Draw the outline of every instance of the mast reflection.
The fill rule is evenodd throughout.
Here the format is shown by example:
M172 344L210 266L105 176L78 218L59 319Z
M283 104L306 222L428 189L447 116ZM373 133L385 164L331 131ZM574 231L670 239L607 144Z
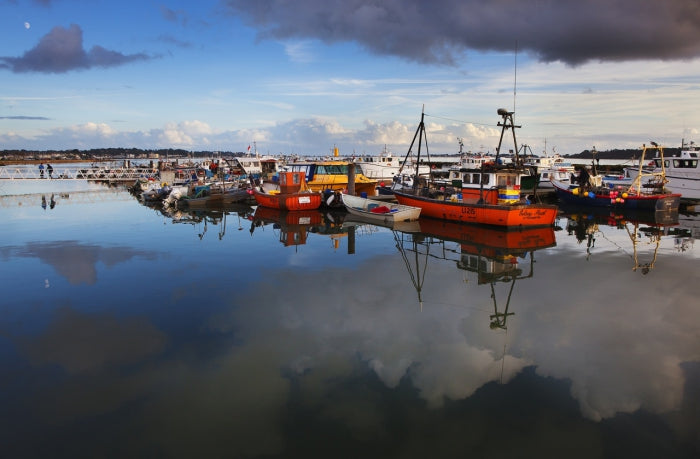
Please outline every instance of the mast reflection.
M553 228L549 227L518 230L508 230L429 219L420 219L420 233L409 233L394 232L396 245L402 256L417 294L421 310L423 306L422 288L425 278L429 259L454 261L458 269L476 275L477 285L490 284L494 313L489 315L491 329L506 329L508 318L514 315L509 309L516 280L534 276L534 251L555 246L556 242ZM510 283L504 309L499 309L495 287L497 283ZM527 260L526 270L521 266Z
M614 228L625 232L632 245L632 252L631 256L633 261L632 270L641 272L644 276L653 269L656 262L659 248L662 237L673 234L678 235L679 216L678 211L637 212L614 210L602 210L571 208L564 208L564 215L567 219L566 230L569 235L575 236L579 243L586 241L586 259L589 260L595 247L596 236L604 237L602 227ZM644 260L640 259L640 249L646 247L652 247Z

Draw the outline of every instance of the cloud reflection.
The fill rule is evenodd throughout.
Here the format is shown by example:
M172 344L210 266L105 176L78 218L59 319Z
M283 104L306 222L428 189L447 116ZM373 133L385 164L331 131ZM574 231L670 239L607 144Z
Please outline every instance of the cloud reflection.
M144 434L128 438L130 451L142 450L147 444L167 456L224 455L233 447L238 455L277 455L289 448L293 407L319 423L340 423L355 440L368 441L387 434L391 413L375 400L386 387L406 395L415 417L429 416L441 408L474 399L492 401L511 389L493 383L538 377L556 380L561 391L569 390L586 419L595 421L641 410L664 416L678 411L694 384L688 379L700 357L697 341L698 317L692 305L700 292L678 273L692 273L698 261L692 257L659 257L652 277L630 271L630 258L618 251L599 251L591 261L584 261L585 247L561 243L556 250L537 251L534 277L515 282L507 331L490 328L494 299L489 284L479 285L473 274L459 269L454 261L430 259L422 289L423 309L406 266L398 255L371 258L350 268L296 269L268 267L259 282L240 286L236 294L208 292L206 302L225 305L212 313L205 302L187 305L198 310L200 323L175 327L167 335L144 319L82 314L63 308L43 334L31 339L13 339L33 366L59 365L69 376L54 382L31 401L32 409L54 419L83 419L112 412L125 432L138 430ZM562 427L542 421L533 439L556 438ZM483 409L465 413L466 425L493 424ZM501 308L508 294L510 283L498 283L493 290ZM580 436L597 439L589 424L577 418L567 427L570 433L583 425L591 429ZM202 289L200 281L185 281L177 287L187 292ZM120 263L128 249L105 256L106 263ZM103 252L93 247L89 260L102 260ZM60 258L34 248L32 252L48 259ZM697 419L685 409L683 426ZM168 315L179 312L180 303L168 306ZM530 407L532 403L514 396L510 399ZM469 445L484 440L476 436Z
M57 309L55 318L44 333L39 336L21 339L23 349L33 365L58 364L68 372L75 373L97 370L106 366L131 364L161 352L167 340L164 333L156 329L144 317L132 317L121 319L105 314L86 314L67 308Z
M700 360L696 334L700 324L692 306L700 293L697 287L687 289L686 280L677 278L674 272L692 272L697 261L686 257L660 258L654 271L655 282L641 282L639 274L629 270L629 259L613 252L601 255L598 265L582 267L575 253L557 253L558 261L547 264L549 254L540 252L534 278L517 282L511 309L516 312L505 335L488 328L488 308L491 303L489 286L463 283L458 269L450 262L432 263L423 292L431 292L421 314L407 274L403 280L393 274L407 271L394 260L376 260L357 269L363 273L359 282L353 283L342 269L328 269L318 278L289 272L268 273L264 308L237 308L229 324L243 335L283 350L290 360L279 362L301 373L315 370L330 354L347 360L360 355L388 387L393 387L407 377L431 406L440 406L443 399L464 399L488 381L507 381L527 364L536 365L539 374L572 381L572 392L585 416L595 421L642 408L658 414L678 409L683 396L684 378L681 363ZM622 284L636 291L625 295Z
M97 264L101 263L109 267L128 261L135 257L142 257L148 259L154 259L157 255L153 252L141 251L126 247L104 247L97 245L86 244L71 240L66 241L42 242L28 242L25 247L13 250L15 256L30 258L37 258L53 267L57 273L65 278L71 285L85 284L92 285L97 282Z

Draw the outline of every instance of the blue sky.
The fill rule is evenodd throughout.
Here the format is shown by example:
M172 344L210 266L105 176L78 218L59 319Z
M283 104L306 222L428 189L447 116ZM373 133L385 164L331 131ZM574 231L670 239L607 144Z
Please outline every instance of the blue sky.
M667 146L679 146L682 139L700 141L700 3L696 0L431 0L230 0L174 1L0 0L0 149L181 148L188 150L242 151L255 142L260 153L324 155L337 145L342 154L381 152L385 145L397 154L406 154L424 106L431 154L457 152L460 137L468 150L495 150L499 137L497 108L514 109L518 138L536 152L569 154L588 149L635 148L652 140Z

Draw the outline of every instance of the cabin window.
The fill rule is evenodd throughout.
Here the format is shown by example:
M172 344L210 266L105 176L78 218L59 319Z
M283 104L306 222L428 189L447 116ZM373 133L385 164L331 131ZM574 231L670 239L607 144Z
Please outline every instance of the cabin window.
M497 176L497 186L499 187L503 187L507 186L507 178L504 176Z
M470 184L471 182L471 177L469 173L465 173L463 176L463 184Z
M688 160L686 159L682 160L674 159L673 162L675 168L697 168L697 160Z
M293 184L295 184L295 185L300 183L300 175L298 174L294 174L293 177Z
M317 171L318 174L339 175L347 175L348 170L347 165L319 165Z

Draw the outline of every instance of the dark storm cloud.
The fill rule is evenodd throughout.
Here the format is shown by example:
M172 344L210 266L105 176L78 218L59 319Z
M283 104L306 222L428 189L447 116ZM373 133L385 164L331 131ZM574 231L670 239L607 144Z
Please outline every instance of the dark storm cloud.
M421 0L328 0L322 3L315 0L299 0L292 2L284 0L226 0L225 4L231 12L242 16L246 24L260 29L260 38L291 39L318 39L326 43L343 42L356 42L377 54L398 56L419 62L453 64L465 50L492 51L514 51L517 40L518 49L530 53L544 62L561 61L573 66L590 60L619 61L638 59L680 59L700 56L700 1L692 0L435 0L428 2Z
M42 73L64 73L75 70L88 69L94 67L112 67L140 60L146 60L152 58L142 53L127 55L98 46L93 46L89 51L83 50L83 39L81 27L74 24L67 28L59 26L55 27L46 35L40 41L34 48L26 52L20 57L0 57L0 68L8 69L15 73L37 72Z

